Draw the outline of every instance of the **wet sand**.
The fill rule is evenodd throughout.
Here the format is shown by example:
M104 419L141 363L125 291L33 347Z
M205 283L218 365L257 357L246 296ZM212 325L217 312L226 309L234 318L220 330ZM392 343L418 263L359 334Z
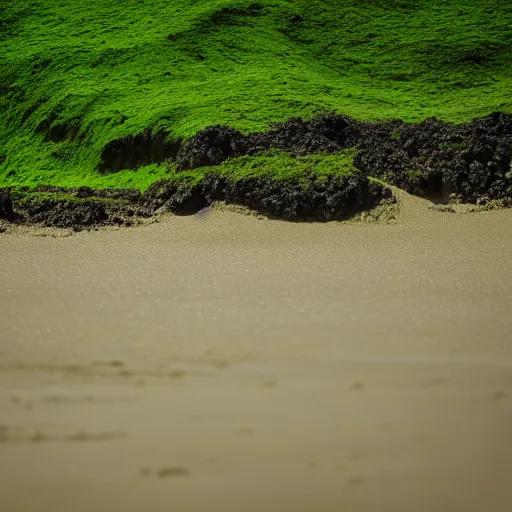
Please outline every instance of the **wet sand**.
M169 218L143 228L82 233L66 238L35 237L28 234L0 235L0 511L207 511L504 511L512 509L512 210L460 215L431 211L426 202L404 196L403 213L395 224L294 224L217 211L195 217Z

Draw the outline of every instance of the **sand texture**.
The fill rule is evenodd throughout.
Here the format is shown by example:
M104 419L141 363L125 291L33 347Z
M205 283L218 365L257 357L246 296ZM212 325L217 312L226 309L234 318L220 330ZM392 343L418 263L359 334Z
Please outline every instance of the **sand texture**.
M70 236L36 236L29 230L0 236L0 510L8 512L172 511L415 512L509 512L512 505L512 210L457 214L432 210L427 202L401 194L401 215L391 224L359 223L303 224L269 220L218 209L188 217L165 217L146 227L83 232Z

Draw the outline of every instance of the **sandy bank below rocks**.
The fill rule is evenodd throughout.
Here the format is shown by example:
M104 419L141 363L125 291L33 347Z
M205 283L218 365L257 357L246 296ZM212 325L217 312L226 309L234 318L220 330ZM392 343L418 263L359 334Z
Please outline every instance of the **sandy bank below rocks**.
M11 511L61 510L246 511L509 511L512 506L510 479L512 472L512 315L512 210L455 215L431 210L428 202L402 195L400 217L389 225L358 223L294 224L216 210L190 217L163 217L160 222L141 228L84 232L65 238L35 237L27 233L0 235L0 509Z

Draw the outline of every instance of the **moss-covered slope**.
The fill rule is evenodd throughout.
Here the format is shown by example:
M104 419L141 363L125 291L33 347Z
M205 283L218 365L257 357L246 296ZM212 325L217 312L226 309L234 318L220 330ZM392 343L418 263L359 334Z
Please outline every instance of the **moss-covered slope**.
M246 132L264 130L270 122L332 110L363 119L397 118L418 122L431 115L460 123L496 110L512 111L512 4L501 0L357 0L126 0L118 3L99 0L3 0L0 11L0 185L51 183L70 187L87 184L97 188L132 186L143 189L166 174L163 168L145 167L153 161L173 157L179 141L212 124L224 124ZM106 177L102 174L117 162L129 168L144 167L144 173L122 172ZM133 155L125 160L117 158L124 152L122 140L132 143Z

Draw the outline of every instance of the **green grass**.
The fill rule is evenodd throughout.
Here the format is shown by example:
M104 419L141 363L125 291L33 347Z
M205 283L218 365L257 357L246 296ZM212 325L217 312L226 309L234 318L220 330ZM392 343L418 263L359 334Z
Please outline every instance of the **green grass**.
M99 0L2 0L0 15L0 185L46 185L145 188L152 182L170 174L171 168L158 165L102 177L97 171L102 148L111 140L149 130L166 132L170 139L186 138L207 125L222 123L247 131L265 129L271 122L333 110L362 119L400 119L417 122L431 115L459 123L498 110L512 112L512 4L503 0L252 0L125 0L116 3Z
M96 189L123 188L132 188L144 191L154 182L164 178L177 185L193 185L200 182L208 173L214 173L220 177L224 177L234 182L246 178L267 178L297 183L306 187L311 186L314 181L318 183L331 176L349 175L356 171L352 163L356 152L352 149L347 149L338 154L332 155L313 155L295 158L284 152L275 150L253 156L246 156L229 159L218 166L212 167L204 167L189 171L176 172L173 164L149 165L133 171L127 170L114 174L100 175L92 175L87 179L69 179L55 180L51 185L67 188L86 186ZM23 184L31 188L49 183L37 180ZM60 197L64 194L38 192L34 194L45 197L48 193L53 197Z
M306 187L311 185L313 180L319 182L331 176L352 174L355 170L353 163L355 152L351 149L336 155L315 155L295 158L284 152L274 151L265 154L254 156L247 156L231 159L218 166L215 171L234 182L245 178L263 178L295 182ZM202 172L212 171L207 167L198 171Z
M114 174L101 174L92 170L88 172L74 172L76 168L63 168L60 173L58 169L53 173L35 172L28 172L22 181L12 177L4 179L0 178L0 185L11 186L27 186L33 188L42 185L51 185L59 187L70 188L86 186L95 189L137 189L143 191L147 189L150 184L161 179L171 177L175 175L173 165L159 165L153 164L134 170L124 170Z
M352 148L335 155L313 155L302 157L292 157L287 153L275 150L255 156L246 156L230 159L217 166L211 167L204 167L189 171L172 172L166 175L167 180L177 185L192 185L199 182L208 174L213 173L218 176L225 178L233 182L248 178L258 178L279 180L297 184L305 188L309 187L314 183L320 184L329 177L348 175L357 172L353 164L355 152ZM146 168L140 169L143 173Z

